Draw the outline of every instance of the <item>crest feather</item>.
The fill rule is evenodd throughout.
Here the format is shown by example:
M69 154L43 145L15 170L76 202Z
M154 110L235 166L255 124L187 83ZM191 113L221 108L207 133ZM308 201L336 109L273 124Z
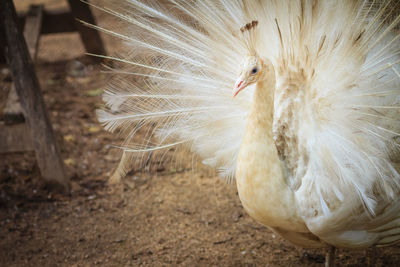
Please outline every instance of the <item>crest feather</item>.
M254 20L249 23L246 24L242 27L240 29L241 32L246 46L251 54L256 54L257 49L255 47L258 42L257 41L257 29L258 21L256 20Z

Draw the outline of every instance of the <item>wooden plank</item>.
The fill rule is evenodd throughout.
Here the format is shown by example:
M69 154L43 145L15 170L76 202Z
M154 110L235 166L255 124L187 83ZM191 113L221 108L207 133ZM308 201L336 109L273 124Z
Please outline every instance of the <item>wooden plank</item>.
M41 34L65 33L72 32L76 32L77 30L74 17L72 15L69 9L65 8L58 8L54 9L43 9L43 21L42 25ZM22 30L25 24L25 20L28 14L27 12L18 13L18 24Z
M83 24L76 20L76 27L87 52L95 54L105 55L106 53L102 40L98 31L83 25ZM88 5L84 3L79 0L68 0L71 10L72 15L76 18L91 24L95 25L96 23L93 15Z
M41 32L43 34L63 33L72 32L77 32L76 21L68 9L62 8L63 9L46 10L44 11L43 20L43 24Z
M12 83L12 84L7 97L7 101L5 106L3 110L3 118L6 125L12 125L21 123L25 122L25 120L22 109L16 90L14 83Z
M1 47L5 47L4 52L12 73L17 91L25 117L33 142L36 158L43 178L49 183L55 185L59 185L65 189L69 189L69 180L64 171L64 167L49 119L47 115L43 98L30 56L24 38L18 28L16 12L12 0L0 0L0 40L3 45Z
M36 57L37 53L41 29L42 21L43 9L43 5L31 5L28 12L25 20L24 33L25 40L27 44L30 56L34 61ZM15 86L12 84L3 113L3 117L6 124L9 125L21 123L25 121L19 99L17 95Z
M28 49L32 61L35 61L37 54L38 46L41 30L43 14L43 5L30 5L28 13L25 21L24 30L24 36Z
M10 126L0 125L0 153L9 153L29 151L33 150L32 140L28 127L26 123L22 123Z

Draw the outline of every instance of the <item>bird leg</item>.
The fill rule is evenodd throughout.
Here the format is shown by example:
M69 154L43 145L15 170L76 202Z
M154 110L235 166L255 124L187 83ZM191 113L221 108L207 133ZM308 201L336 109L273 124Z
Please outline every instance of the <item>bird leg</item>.
M327 249L325 256L325 267L332 267L334 266L335 254L336 248L333 246L329 246Z
M366 255L367 265L368 267L372 267L375 266L375 260L376 248L377 247L373 246L366 249Z

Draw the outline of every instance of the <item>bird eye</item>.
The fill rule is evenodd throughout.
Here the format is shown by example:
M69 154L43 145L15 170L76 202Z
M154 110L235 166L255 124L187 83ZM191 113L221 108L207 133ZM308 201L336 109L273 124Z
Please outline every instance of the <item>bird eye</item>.
M256 67L252 69L251 72L252 74L256 74L258 72L258 68Z

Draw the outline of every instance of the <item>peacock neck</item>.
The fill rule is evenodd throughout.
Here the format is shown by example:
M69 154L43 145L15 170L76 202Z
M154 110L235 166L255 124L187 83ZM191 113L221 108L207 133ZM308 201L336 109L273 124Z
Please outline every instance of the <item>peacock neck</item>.
M274 93L275 79L271 80L263 80L259 81L256 85L255 92L253 98L253 103L249 115L248 124L254 124L264 128L269 128L272 135L272 128L274 108Z
M302 219L296 214L295 201L294 195L286 183L284 178L281 164L273 138L273 133L272 129L274 105L275 76L257 83L252 106L248 119L238 158L236 174L237 184L239 196L246 211L256 220L265 225L272 227L282 227L287 230L300 231L305 231L305 226Z

